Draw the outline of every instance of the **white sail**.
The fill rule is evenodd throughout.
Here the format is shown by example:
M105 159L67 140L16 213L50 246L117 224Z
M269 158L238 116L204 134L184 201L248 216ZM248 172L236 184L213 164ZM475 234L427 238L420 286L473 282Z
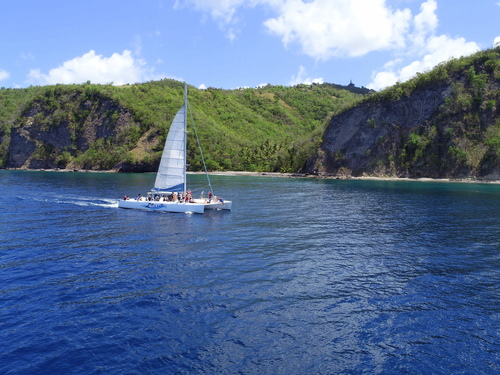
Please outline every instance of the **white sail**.
M153 191L181 192L185 192L186 182L186 113L186 102L177 113L171 125L166 141L155 182Z

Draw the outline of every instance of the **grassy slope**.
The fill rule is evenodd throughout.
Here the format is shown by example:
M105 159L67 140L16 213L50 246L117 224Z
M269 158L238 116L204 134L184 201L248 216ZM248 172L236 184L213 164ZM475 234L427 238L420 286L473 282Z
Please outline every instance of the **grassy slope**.
M8 148L12 129L20 128L33 133L48 132L62 126L67 127L72 138L65 147L54 147L49 141L37 142L37 158L45 158L45 162L37 165L78 168L105 169L121 167L134 170L152 170L158 162L169 125L182 101L182 83L170 80L162 80L135 85L118 87L107 85L59 85L16 90L0 90L0 133L2 143L0 151L3 166L8 166ZM335 85L323 84L310 86L302 85L294 87L270 86L258 89L226 90L216 89L198 90L189 86L189 100L209 169L215 170L298 171L310 155L314 153L331 114L360 99L362 95L345 90ZM188 136L191 170L198 170L202 166L191 131ZM102 134L96 138L81 138L90 133Z

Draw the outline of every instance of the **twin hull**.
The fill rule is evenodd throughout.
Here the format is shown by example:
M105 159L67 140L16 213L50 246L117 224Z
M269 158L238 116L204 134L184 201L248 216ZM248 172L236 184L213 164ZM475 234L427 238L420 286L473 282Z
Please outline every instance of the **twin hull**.
M190 203L168 202L146 201L140 201L133 199L128 200L119 200L118 208L135 209L168 212L183 212L204 213L205 210L231 210L231 201L226 201L223 203L218 202L216 203L208 203L200 202Z

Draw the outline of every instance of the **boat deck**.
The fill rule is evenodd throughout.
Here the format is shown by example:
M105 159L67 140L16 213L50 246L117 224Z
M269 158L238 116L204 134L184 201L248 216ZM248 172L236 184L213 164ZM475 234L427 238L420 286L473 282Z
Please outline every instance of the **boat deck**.
M132 199L120 200L118 206L120 208L148 210L170 212L187 212L202 213L206 210L231 210L232 201L217 202L217 201L209 203L207 200L201 199L193 199L192 202L185 202L159 201L131 198Z

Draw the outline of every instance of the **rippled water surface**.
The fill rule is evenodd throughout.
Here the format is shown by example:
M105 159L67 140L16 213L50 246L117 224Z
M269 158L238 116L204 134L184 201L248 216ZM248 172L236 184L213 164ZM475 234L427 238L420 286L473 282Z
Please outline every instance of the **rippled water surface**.
M233 211L197 214L167 214L116 209L117 197L147 192L155 175L0 171L0 374L202 374L349 374L366 373L397 374L500 373L500 185L404 182L318 180L259 177L211 176L217 194L233 200ZM189 175L193 188L202 187L203 176Z

